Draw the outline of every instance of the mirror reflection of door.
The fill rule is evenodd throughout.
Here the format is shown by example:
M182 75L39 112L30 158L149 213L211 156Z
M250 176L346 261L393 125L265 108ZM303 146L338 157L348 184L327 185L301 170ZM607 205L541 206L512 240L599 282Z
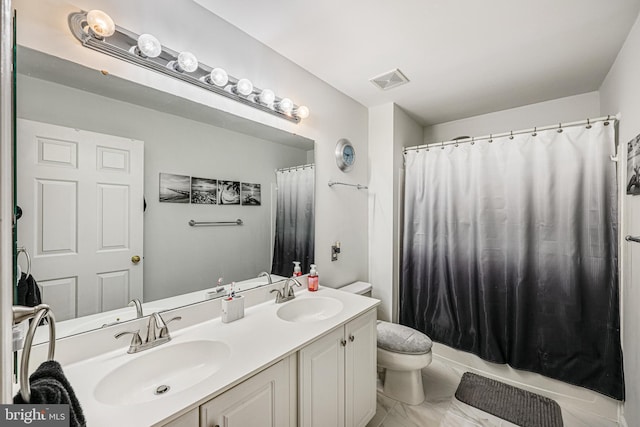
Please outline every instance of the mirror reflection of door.
M131 146L130 137L144 142L144 190L147 206L144 216L144 254L132 251L131 256L138 255L144 259L130 271L144 269L143 291L137 291L131 276L129 297L141 299L145 315L205 300L221 278L226 285L233 281L243 290L268 283L266 279L257 275L271 269L274 244L276 192L276 169L289 168L314 162L314 142L310 139L235 116L220 110L110 75L106 77L92 69L18 45L17 114L18 118L70 128L70 136L52 139L77 141L77 129L122 137ZM34 257L34 276L44 293L42 302L53 305L57 320L70 319L56 324L59 337L134 318L137 312L120 293L113 299L100 294L97 273L122 271L126 268L99 268L88 290L93 296L91 302L81 298L82 287L79 278L74 286L71 273L55 276L45 270L49 265L58 268L55 261L37 265L40 261L62 259L64 254L42 256L36 253L35 237L25 238L22 230L34 233L35 218L18 220L19 244L26 246ZM244 192L260 189L261 202L254 196L237 204L165 203L159 196L161 177L165 173L200 179L207 182L220 180L245 183ZM189 227L190 219L198 221L243 221L243 226ZM18 200L37 200L36 184L21 186L16 192ZM99 278L104 283L111 279L111 284L124 277L115 275ZM290 276L295 258L283 261ZM79 196L76 201L79 209L91 202ZM18 262L25 271L27 258L21 255ZM60 171L66 167L52 165L49 169ZM18 163L22 173L22 154L18 153ZM33 159L26 170L32 170L37 164ZM138 232L133 228L133 219L130 223L130 232ZM237 283L248 281L246 288ZM131 170L136 169L131 156ZM58 302L68 304L56 308ZM44 327L43 340L48 331ZM124 285L112 289L125 289Z
M17 122L17 196L23 215L18 224L18 246L26 249L31 257L31 272L41 289L43 301L51 306L59 321L126 306L131 298L142 298L143 280L142 263L131 262L133 257L142 256L143 242L143 142L124 138L21 119Z

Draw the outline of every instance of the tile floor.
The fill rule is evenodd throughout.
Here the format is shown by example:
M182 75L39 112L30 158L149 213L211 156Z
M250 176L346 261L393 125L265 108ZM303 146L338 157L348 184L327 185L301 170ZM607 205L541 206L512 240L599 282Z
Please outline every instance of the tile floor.
M515 425L458 401L453 396L464 371L449 366L444 362L434 358L432 364L423 371L423 382L426 398L424 404L414 406L402 404L383 395L381 382L378 383L377 412L373 418L366 427L511 427ZM617 427L619 423L574 409L562 407L564 427Z

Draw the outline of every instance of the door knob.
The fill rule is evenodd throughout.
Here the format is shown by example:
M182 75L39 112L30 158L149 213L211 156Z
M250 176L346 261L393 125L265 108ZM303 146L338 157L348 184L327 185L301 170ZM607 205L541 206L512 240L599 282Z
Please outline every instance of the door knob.
M132 263L137 264L139 263L141 259L140 256L136 255L132 256L131 259Z

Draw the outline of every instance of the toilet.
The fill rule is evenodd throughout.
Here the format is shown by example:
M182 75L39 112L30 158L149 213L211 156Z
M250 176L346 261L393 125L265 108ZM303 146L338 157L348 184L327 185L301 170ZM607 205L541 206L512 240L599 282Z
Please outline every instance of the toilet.
M424 401L425 397L423 388L421 370L430 364L432 360L432 340L424 334L409 327L384 321L378 321L377 328L377 361L378 367L384 369L384 376L383 393L393 399L411 405L419 405ZM366 296L371 296L371 284L364 282L356 282L340 288L341 290Z

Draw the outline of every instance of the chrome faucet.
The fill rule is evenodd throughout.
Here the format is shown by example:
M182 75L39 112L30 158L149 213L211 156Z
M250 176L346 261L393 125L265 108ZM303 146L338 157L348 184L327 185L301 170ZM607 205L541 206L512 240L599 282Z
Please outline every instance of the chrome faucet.
M270 291L270 293L277 292L275 303L277 304L289 301L295 298L295 293L293 287L294 285L302 288L302 284L295 278L291 277L286 280L284 287L281 292L279 289L274 289Z
M135 298L136 299L132 299L128 304L128 307L135 306L136 310L136 318L141 318L145 315L143 315L143 311L141 303L139 299Z
M147 332L146 339L143 341L140 335L140 330L136 331L127 331L119 332L113 336L117 339L125 335L131 334L132 338L128 352L130 354L136 353L142 351L158 346L171 340L167 325L174 320L181 320L180 316L175 317L165 322L162 318L159 313L155 312L149 316L149 320L147 326Z
M260 272L257 277L267 277L268 283L268 284L272 284L273 283L272 278L269 272L263 271L264 272Z

